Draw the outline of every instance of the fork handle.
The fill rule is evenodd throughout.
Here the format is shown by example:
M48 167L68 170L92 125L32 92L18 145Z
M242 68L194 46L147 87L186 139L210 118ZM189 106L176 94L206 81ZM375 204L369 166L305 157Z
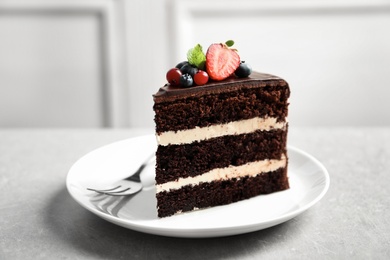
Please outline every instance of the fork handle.
M125 179L126 180L137 182L141 182L140 175L140 174L142 171L146 166L146 164L142 164L134 174L130 176Z
M134 174L130 176L125 179L126 180L137 182L141 182L140 175L144 168L148 165L150 161L154 156L154 154L152 154L144 163L140 165L140 166Z

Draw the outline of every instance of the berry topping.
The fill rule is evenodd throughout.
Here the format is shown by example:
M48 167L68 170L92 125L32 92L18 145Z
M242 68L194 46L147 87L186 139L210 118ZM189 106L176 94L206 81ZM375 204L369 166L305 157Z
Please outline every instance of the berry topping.
M237 77L242 78L247 77L252 73L252 69L250 65L246 63L244 62L246 61L242 61L236 71L234 72Z
M179 69L180 69L185 65L190 63L187 61L183 61L179 63L178 63L175 67Z
M208 82L209 78L208 74L207 73L207 72L200 70L194 75L194 78L193 78L196 85L200 86L206 84Z
M173 68L169 70L166 75L166 78L169 83L174 86L178 86L180 83L180 77L182 76L182 72L178 69L177 68Z
M240 57L235 49L231 49L227 44L220 43L218 44L212 44L208 49L206 55L206 70L208 74L211 79L220 81L227 78L233 74L239 66L240 62ZM231 46L233 42L229 41L229 45Z
M248 77L252 72L251 66L243 61L240 61L240 57L236 49L233 49L234 41L230 40L223 43L215 43L210 45L205 55L201 46L199 43L187 51L187 60L181 62L167 72L166 77L170 85L180 87L190 87L194 85L201 86L206 84L210 80L221 81L233 75L236 77L241 78Z
M189 74L193 77L198 71L198 68L197 68L193 66L188 63L188 64L183 65L180 70L182 73L183 74Z
M189 74L183 74L180 78L180 86L185 87L191 87L193 84L193 79L191 75Z

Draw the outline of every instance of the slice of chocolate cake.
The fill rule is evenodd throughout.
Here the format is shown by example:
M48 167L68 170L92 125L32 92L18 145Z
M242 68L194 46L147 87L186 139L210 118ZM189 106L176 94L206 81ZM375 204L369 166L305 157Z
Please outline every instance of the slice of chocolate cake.
M289 189L287 173L288 160L286 146L288 125L287 121L289 90L288 83L281 78L267 74L253 72L249 77L240 78L232 76L220 81L212 81L204 85L185 88L168 84L160 89L153 97L158 148L156 154L156 184L158 216L164 217L183 212L232 203L259 195Z

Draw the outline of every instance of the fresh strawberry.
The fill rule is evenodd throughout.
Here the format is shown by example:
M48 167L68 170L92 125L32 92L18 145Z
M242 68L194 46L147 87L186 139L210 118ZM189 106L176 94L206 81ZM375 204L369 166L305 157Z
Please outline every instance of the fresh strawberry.
M211 79L219 81L227 78L234 73L240 64L240 57L235 49L230 48L225 44L221 43L211 44L208 49L206 55L206 70L208 74Z

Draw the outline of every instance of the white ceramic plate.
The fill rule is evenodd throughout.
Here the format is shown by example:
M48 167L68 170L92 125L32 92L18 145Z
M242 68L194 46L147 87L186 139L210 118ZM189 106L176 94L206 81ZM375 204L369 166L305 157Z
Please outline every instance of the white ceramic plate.
M153 234L176 237L212 237L234 235L260 230L282 223L296 216L311 207L323 197L329 186L329 176L325 167L317 160L310 155L296 148L288 147L290 189L268 195L261 195L250 199L227 205L182 214L160 219L157 215L154 182L154 161L145 169L141 176L144 187L142 191L134 196L110 197L103 195L99 195L86 189L88 187L99 187L128 176L130 172L134 172L145 159L156 150L156 141L154 135L150 135L125 140L106 145L87 154L78 160L69 171L67 178L67 189L74 199L82 206L103 219L132 230Z

